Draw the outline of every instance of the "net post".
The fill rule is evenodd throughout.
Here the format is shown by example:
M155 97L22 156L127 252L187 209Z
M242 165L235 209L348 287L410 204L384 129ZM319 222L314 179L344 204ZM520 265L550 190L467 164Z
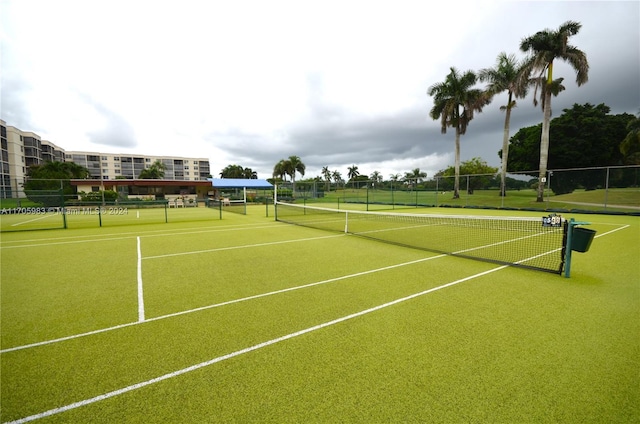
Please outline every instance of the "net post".
M570 278L571 259L572 253L571 247L572 243L572 237L574 222L575 222L574 218L570 218L568 226L567 237L566 249L565 258L565 270L564 274L565 278Z
M64 192L62 184L62 180L61 182L60 195L60 202L63 220L63 228L67 230L67 223L65 207L65 203Z
M345 211L345 227L344 232L347 233L348 233L348 218L349 212L347 211L349 210Z
M567 236L567 240L565 261L565 269L564 276L569 279L570 275L571 261L572 256L573 244L573 230L576 225L587 225L591 223L587 222L579 222L574 220L576 219L572 218L569 221Z
M164 205L165 219L165 223L168 223L168 205L169 201L167 200L165 200Z
M247 192L246 187L247 186L243 187L243 193L244 209L244 213L246 216L247 199Z

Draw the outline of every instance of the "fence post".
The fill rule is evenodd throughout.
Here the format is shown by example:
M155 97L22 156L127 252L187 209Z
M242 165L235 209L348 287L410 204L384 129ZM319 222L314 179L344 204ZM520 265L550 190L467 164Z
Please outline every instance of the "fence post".
M608 193L609 187L610 167L607 167L606 170L605 192L604 203L604 207L605 211L607 209Z

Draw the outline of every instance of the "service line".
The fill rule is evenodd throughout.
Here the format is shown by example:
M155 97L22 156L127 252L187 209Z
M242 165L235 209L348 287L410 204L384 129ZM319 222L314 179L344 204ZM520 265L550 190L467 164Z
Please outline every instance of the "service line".
M331 326L413 299L472 279L477 278L508 267L507 264L448 283L401 298L367 309L304 329L273 339L239 350L166 374L91 398L83 400L9 422L4 424L17 424L29 422L95 403L107 399L114 397L157 383L209 366L223 361L232 358L315 331ZM423 261L419 260L411 263Z

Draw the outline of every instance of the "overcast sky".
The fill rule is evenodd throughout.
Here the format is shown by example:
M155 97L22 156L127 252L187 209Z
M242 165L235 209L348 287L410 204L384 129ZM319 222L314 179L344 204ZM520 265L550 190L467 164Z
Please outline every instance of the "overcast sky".
M590 66L588 83L577 88L574 70L561 62L554 67L554 77L564 77L566 90L552 101L554 117L576 103L607 104L614 113L640 114L640 1L446 1L257 0L253 1L155 0L0 0L1 72L1 120L24 131L31 131L67 150L209 158L214 178L226 165L235 164L254 169L260 178L270 178L277 161L297 154L306 165L305 178L319 176L323 165L340 172L346 180L348 166L356 165L361 176L377 171L385 178L419 168L430 176L453 163L454 130L441 135L439 122L428 117L433 103L427 92L431 85L444 81L452 66L462 72L495 66L499 52L525 57L518 49L522 39L545 29L554 30L568 20L580 22L583 28L569 42L586 53ZM498 108L507 102L504 93L474 118L461 142L462 161L478 156L499 167L504 115ZM512 116L511 136L520 128L541 123L542 111L532 105L532 94L519 102Z

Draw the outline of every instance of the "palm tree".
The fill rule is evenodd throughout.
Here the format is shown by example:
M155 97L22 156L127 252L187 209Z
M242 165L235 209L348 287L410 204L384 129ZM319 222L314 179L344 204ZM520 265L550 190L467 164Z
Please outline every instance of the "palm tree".
M427 172L423 172L418 168L416 168L410 172L406 172L404 178L407 180L415 180L417 184L418 183L422 182L427 176Z
M429 88L428 94L434 97L434 105L430 112L430 117L435 120L441 119L441 133L446 134L447 127L455 127L455 162L454 199L459 198L460 140L460 136L465 134L468 126L473 117L475 111L481 112L483 107L490 102L490 94L478 89L472 89L477 80L476 74L472 71L467 71L463 74L459 74L455 68L451 66L450 71L443 83L436 83Z
M279 178L282 180L286 180L287 170L287 166L286 161L282 158L274 167L272 176L275 178Z
M559 93L558 87L562 80L553 80L553 63L555 59L560 59L570 64L576 72L576 82L579 87L588 81L589 64L585 53L573 46L568 44L569 37L578 33L581 28L581 24L573 21L567 21L554 31L547 29L538 32L534 35L521 40L520 50L530 55L523 64L523 76L538 72L538 76L532 80L535 87L534 100L534 105L538 105L535 94L540 88L543 99L543 118L540 148L539 183L538 187L537 202L543 202L544 190L543 178L546 178L549 146L549 135L551 112L551 95Z
M375 183L379 183L383 181L383 178L380 172L378 171L373 171L373 172L370 176L371 180Z
M331 172L328 167L329 166L324 166L321 171L322 174L325 180L325 187L327 191L330 191L330 185L331 179L332 177Z
M139 175L139 179L161 179L165 176L164 172L167 167L159 160L154 161L149 167L142 170Z
M243 178L248 179L257 179L257 172L252 170L251 168L245 167L242 172Z
M300 157L294 155L285 160L287 174L291 176L292 180L292 189L295 194L295 176L298 171L304 177L306 167L304 163L301 161Z
M232 179L250 178L245 176L245 168L241 166L233 164L234 165L229 165L224 168L219 174L221 178ZM251 171L250 168L246 168L247 170Z
M342 181L342 176L340 172L336 170L332 171L332 177L333 179L336 183L338 186Z
M506 196L506 176L508 161L509 137L509 133L511 110L516 107L516 102L515 98L522 98L526 97L528 85L526 80L521 77L521 65L517 60L515 55L507 55L504 51L498 55L496 68L485 68L480 70L478 76L481 81L487 81L488 85L486 89L491 95L496 95L506 90L508 94L507 104L504 106L500 106L500 110L505 111L505 119L503 135L503 144L501 157L502 161L501 168L501 187L500 196Z
M352 185L355 189L355 178L359 176L358 166L354 165L350 166L352 167L348 167L348 178L352 181Z

